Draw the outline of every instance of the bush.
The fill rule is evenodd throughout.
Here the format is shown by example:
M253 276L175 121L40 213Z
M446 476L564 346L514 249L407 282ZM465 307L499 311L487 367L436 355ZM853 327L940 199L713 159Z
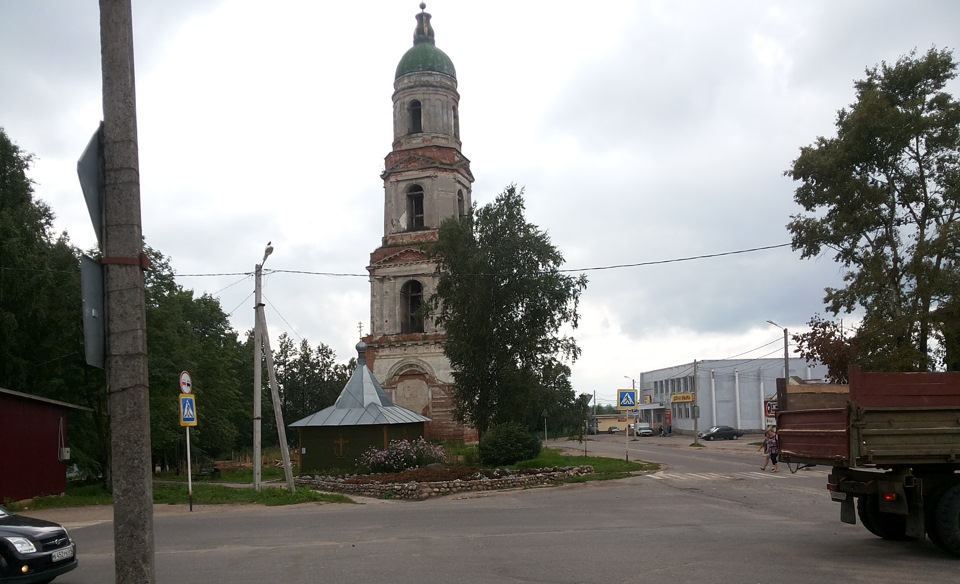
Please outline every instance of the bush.
M362 453L357 461L358 465L374 473L392 473L420 467L433 463L446 463L446 456L442 446L429 443L421 437L413 442L405 440L392 440L385 451L372 447Z
M522 426L514 422L509 422L494 427L484 434L479 443L479 453L480 461L485 465L510 465L522 460L529 460L537 457L541 450L541 444L539 438L529 432Z

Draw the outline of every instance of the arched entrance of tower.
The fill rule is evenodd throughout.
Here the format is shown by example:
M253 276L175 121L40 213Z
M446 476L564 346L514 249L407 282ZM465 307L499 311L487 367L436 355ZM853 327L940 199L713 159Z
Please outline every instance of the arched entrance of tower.
M392 388L393 395L391 397L395 404L430 418L431 392L431 387L439 384L431 367L419 359L405 359L391 368L386 384Z
M409 356L391 367L382 386L388 393L395 404L432 419L425 424L425 439L453 439L471 442L478 440L476 431L455 421L452 386L439 381L433 368L427 362Z

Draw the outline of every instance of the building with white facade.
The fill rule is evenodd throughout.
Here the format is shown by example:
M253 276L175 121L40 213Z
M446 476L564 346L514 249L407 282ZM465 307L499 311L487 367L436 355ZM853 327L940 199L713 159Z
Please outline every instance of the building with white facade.
M696 428L702 431L714 425L727 425L747 431L760 431L773 423L773 419L765 409L765 401L776 400L777 378L783 378L784 360L780 357L763 359L711 360L699 361L642 373L639 382L639 420L651 423L654 428L670 424L675 433L693 433ZM804 358L789 359L790 376L808 380L824 379L827 374L827 366L809 363ZM698 409L700 419L694 419Z

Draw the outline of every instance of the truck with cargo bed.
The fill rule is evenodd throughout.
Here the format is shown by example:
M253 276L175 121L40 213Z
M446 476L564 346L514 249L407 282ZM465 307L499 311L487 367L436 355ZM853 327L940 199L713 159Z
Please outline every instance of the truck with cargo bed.
M778 388L777 430L780 438L783 461L791 465L825 465L831 467L827 487L833 500L840 502L840 520L855 525L858 516L864 527L876 536L892 540L912 540L926 537L943 550L960 556L960 372L928 373L882 373L862 372L854 365L850 370L849 385L809 384L781 384Z

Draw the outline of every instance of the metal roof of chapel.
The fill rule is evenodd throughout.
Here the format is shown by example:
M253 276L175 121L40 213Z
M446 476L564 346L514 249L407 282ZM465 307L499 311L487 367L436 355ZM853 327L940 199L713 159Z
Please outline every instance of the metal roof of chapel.
M290 424L290 427L344 426L396 424L427 422L431 419L392 403L367 366L365 354L366 344L361 342L356 345L358 353L358 365L333 405Z

